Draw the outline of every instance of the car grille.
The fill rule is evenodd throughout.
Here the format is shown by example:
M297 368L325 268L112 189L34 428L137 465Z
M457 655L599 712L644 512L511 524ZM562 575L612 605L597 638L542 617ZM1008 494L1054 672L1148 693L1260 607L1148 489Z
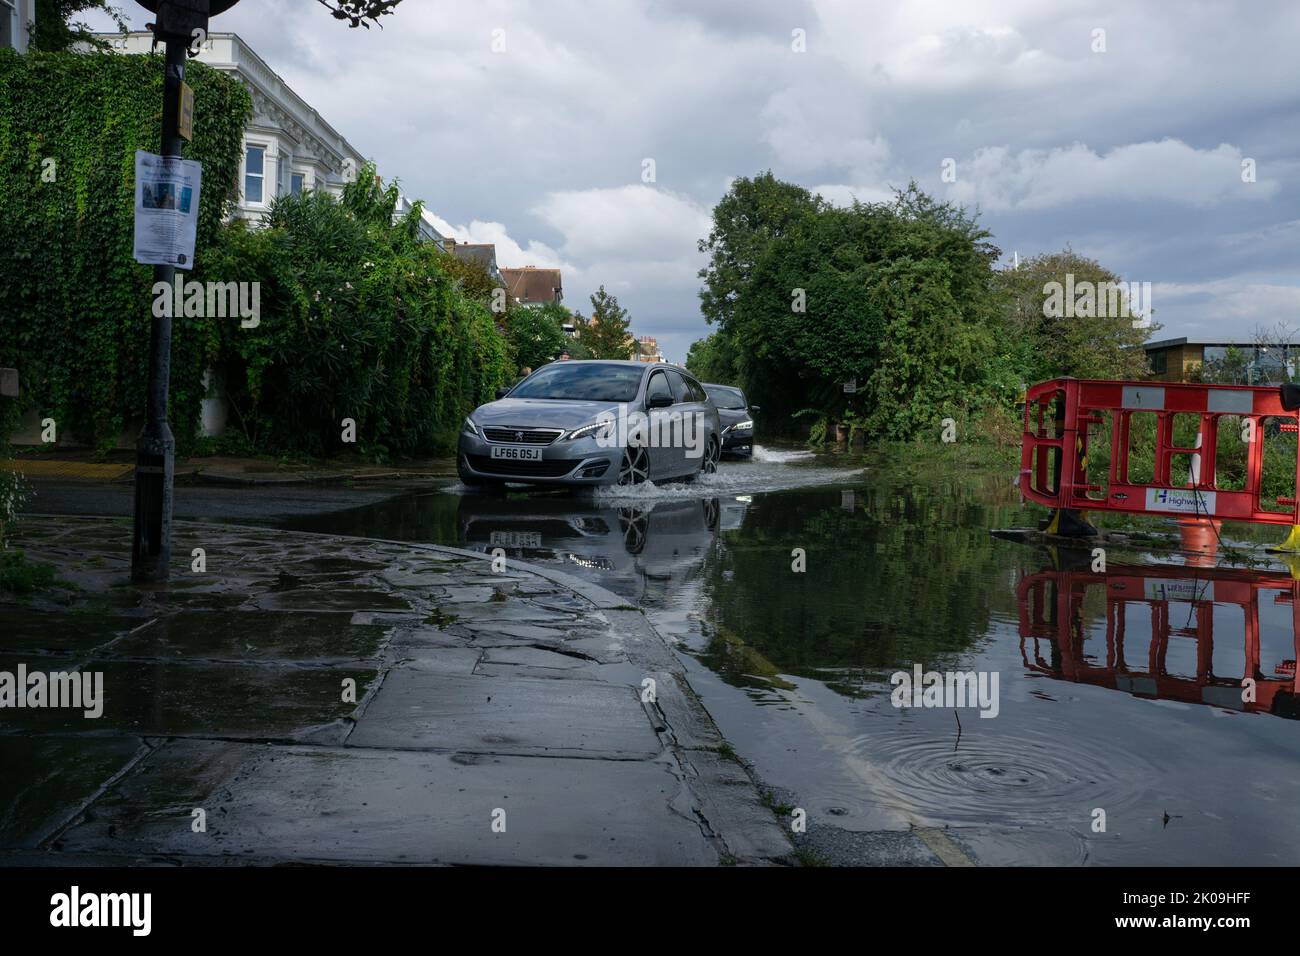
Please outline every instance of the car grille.
M501 459L492 459L486 456L476 455L467 455L469 462L474 471L486 474L528 477L560 477L566 475L578 464L579 460L516 461Z
M487 441L495 443L502 443L536 445L549 445L561 435L563 431L556 429L532 429L501 427L485 427L482 432Z

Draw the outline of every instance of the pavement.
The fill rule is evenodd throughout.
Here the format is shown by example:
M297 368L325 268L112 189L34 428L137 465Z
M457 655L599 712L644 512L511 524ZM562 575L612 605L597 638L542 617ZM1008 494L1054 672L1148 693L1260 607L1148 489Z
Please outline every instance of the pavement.
M642 613L609 591L552 570L445 547L192 522L175 525L172 579L165 587L129 584L129 522L110 518L26 517L11 541L75 586L0 606L0 672L71 671L103 675L104 710L97 720L72 707L0 710L0 865L349 863L354 864L696 865L789 863L793 852L789 837L689 686L679 661Z

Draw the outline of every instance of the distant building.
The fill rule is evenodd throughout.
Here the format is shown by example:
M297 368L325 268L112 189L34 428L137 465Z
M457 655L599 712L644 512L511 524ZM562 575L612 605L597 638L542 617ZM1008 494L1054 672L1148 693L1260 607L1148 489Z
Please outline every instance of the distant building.
M651 336L641 336L635 343L634 353L637 360L647 363L661 363L665 361L657 343L656 338Z
M426 209L422 208L419 229L419 237L422 241L431 242L444 251L448 251L454 241L443 235L438 229L434 216ZM400 195L394 214L395 221L405 217L415 205L406 195Z
M31 27L34 23L36 16L35 8L37 0L0 0L0 48L12 48L21 54L28 51L31 41Z
M482 267L498 286L505 287L506 283L497 264L496 257L495 245L491 243L460 243L452 239L447 239L447 248L463 261L474 263Z
M195 59L232 75L250 91L254 112L244 132L244 156L240 178L236 217L259 221L276 197L318 188L339 196L346 181L354 180L367 160L282 79L238 36L228 33L209 34ZM123 34L99 34L112 50L129 54L143 54L151 51L154 36L146 31Z
M1154 380L1171 382L1186 382L1206 371L1221 370L1230 350L1234 350L1241 362L1232 368L1242 380L1236 384L1276 384L1293 378L1300 363L1300 345L1292 343L1263 343L1252 341L1223 339L1209 340L1193 340L1186 338L1170 338L1143 344Z
M522 305L539 305L549 303L561 303L563 298L561 270L557 269L528 266L520 268L505 268L500 270L505 282L509 295Z

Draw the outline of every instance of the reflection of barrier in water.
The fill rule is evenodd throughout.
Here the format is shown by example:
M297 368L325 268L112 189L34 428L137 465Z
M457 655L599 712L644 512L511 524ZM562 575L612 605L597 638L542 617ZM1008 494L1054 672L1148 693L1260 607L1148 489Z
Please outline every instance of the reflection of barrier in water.
M1089 511L1182 516L1289 525L1293 528L1283 548L1300 552L1300 464L1295 445L1300 388L1065 379L1042 382L1026 392L1020 484L1024 497L1052 508L1058 521ZM1050 524L1049 531L1071 533L1062 526ZM1093 530L1076 524L1074 534Z
M1229 709L1271 713L1290 718L1300 717L1296 683L1296 656L1300 647L1300 583L1284 572L1169 566L1113 566L1103 575L1087 570L1045 570L1023 577L1016 589L1022 656L1027 669L1058 679L1122 690L1139 697L1210 705ZM1290 607L1290 658L1273 661L1270 673L1264 673L1261 652L1260 599ZM1214 674L1216 611L1221 625L1220 645L1239 627L1245 655L1241 676ZM1085 610L1090 588L1105 589L1105 661L1086 653L1091 631ZM1195 641L1195 675L1170 674L1168 655L1180 640ZM1135 658L1128 640L1135 634L1148 639L1143 662ZM1255 681L1253 700L1243 701L1243 682L1247 677Z

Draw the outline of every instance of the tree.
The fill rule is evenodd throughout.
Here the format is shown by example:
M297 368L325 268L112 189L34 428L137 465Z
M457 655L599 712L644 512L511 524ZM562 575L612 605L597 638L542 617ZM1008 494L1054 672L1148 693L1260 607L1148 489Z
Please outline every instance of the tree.
M1130 302L1126 288L1117 275L1102 265L1067 248L1062 252L1039 255L1022 261L1017 268L996 272L998 290L1004 298L1008 340L1015 343L1027 383L1065 375L1086 378L1141 379L1149 374L1146 356L1140 347L1160 325L1133 323L1139 318L1132 313L1139 303ZM1142 316L1149 323L1149 314Z
M961 417L992 401L1013 377L994 333L1000 312L992 286L991 265L998 255L984 230L960 208L934 202L913 183L891 202L836 208L818 202L765 243L730 301L722 327L734 345L739 384L777 422L809 409L826 421L850 422L875 438L910 439L949 416ZM844 383L856 382L856 393L845 394Z
M635 347L629 332L630 322L627 311L619 306L617 298L607 292L602 285L590 298L592 313L590 320L582 335L582 342L592 359L628 359Z
M377 183L373 166L366 166L338 199L322 189L277 197L257 230L238 219L222 229L218 243L202 252L194 273L198 281L256 281L260 290L261 320L252 330L230 322L218 323L209 365L221 380L247 450L315 456L358 453L370 458L434 454L454 448L463 418L515 377L508 344L487 307L468 298L455 280L440 269L442 259L433 244L416 240L410 218L393 220L400 193L395 186ZM338 423L346 417L355 421L357 444L344 443Z
M569 347L569 339L561 326L571 320L570 312L557 302L549 302L539 306L516 306L507 313L507 332L517 363L521 370L525 368L534 369L554 360Z
M124 33L129 30L129 24L120 6L111 4L106 0L36 0L34 21L31 36L34 49L46 52L58 52L67 50L79 43L85 43L97 48L105 48L107 43L96 38L94 30L84 21L75 18L89 11L97 11L107 14L114 22L119 30Z
M401 0L317 0L320 4L326 7L336 19L348 21L350 29L360 26L369 29L372 22L377 24L382 16L390 15Z
M728 385L738 384L738 378L736 346L727 333L719 330L693 343L689 348L686 364L687 370L703 382Z
M463 259L451 252L437 251L437 256L441 270L458 282L461 290L465 296L490 308L503 299L499 296L494 296L495 290L502 287L481 264L473 260Z
M35 49L48 52L67 51L80 42L102 49L107 45L95 36L95 32L85 21L72 19L89 11L96 11L107 14L122 33L129 32L130 25L121 7L106 0L36 0L32 38ZM381 17L391 15L402 0L316 0L337 19L347 21L350 28L364 27L369 29L372 23L378 24Z
M701 309L707 321L727 326L734 316L735 301L749 280L756 263L770 243L788 233L797 223L828 208L824 200L798 185L777 180L769 169L751 179L742 177L735 180L726 194L714 208L712 228L708 237L698 242L699 251L709 254L709 264L698 274L705 284L700 291Z

